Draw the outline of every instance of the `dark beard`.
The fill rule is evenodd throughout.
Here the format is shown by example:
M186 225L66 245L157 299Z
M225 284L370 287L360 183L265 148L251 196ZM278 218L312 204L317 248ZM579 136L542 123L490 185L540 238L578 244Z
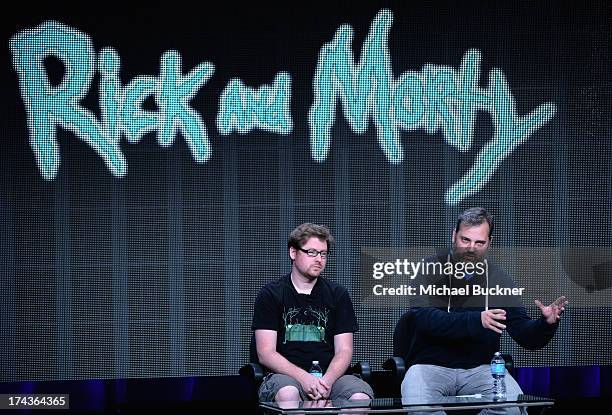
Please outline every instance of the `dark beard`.
M483 262L485 255L481 256L475 253L469 258L465 256L467 252L459 252L454 243L451 250L451 258L453 263L462 262L466 263L469 262L474 263Z

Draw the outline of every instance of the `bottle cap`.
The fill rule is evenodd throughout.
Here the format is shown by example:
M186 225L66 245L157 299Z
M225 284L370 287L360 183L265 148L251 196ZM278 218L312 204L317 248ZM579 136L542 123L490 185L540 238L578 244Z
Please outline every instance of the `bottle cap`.
M313 361L312 360L312 364L316 365L319 364L319 361L315 361L317 360Z

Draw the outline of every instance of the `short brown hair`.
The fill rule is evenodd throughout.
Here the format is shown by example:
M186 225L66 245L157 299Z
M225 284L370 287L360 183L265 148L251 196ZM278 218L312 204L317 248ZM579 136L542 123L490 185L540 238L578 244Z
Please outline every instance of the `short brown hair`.
M301 249L306 242L312 237L318 238L327 242L327 251L331 250L331 246L334 242L334 238L331 234L329 229L324 225L319 225L311 223L303 223L294 229L291 233L288 239L288 248Z
M473 207L462 212L458 217L455 230L457 233L459 230L462 223L469 227L481 225L486 222L489 226L489 238L493 237L492 236L493 228L493 222L492 217L489 212L485 209L481 207Z

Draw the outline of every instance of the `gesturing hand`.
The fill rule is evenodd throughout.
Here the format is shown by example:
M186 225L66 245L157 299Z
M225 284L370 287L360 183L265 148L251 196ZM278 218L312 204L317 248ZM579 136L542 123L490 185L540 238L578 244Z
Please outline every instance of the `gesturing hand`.
M501 334L506 327L506 326L497 320L506 320L506 314L505 310L501 309L492 309L481 312L481 321L484 328L489 329Z
M565 309L565 307L568 303L568 302L565 296L561 296L548 306L544 306L538 299L534 301L536 305L540 308L542 315L546 320L547 324L553 324L560 320L561 315Z

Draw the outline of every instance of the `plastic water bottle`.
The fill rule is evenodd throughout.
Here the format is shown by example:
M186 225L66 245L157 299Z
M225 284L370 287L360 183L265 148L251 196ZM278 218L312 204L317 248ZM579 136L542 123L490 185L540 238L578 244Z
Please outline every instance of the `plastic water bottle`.
M493 395L494 399L504 399L506 396L505 373L505 362L500 352L496 352L494 356L491 361L490 368L491 366L491 372L493 379Z
M309 371L309 373L316 377L321 377L323 376L323 372L321 366L319 365L319 361L312 361L312 365Z

